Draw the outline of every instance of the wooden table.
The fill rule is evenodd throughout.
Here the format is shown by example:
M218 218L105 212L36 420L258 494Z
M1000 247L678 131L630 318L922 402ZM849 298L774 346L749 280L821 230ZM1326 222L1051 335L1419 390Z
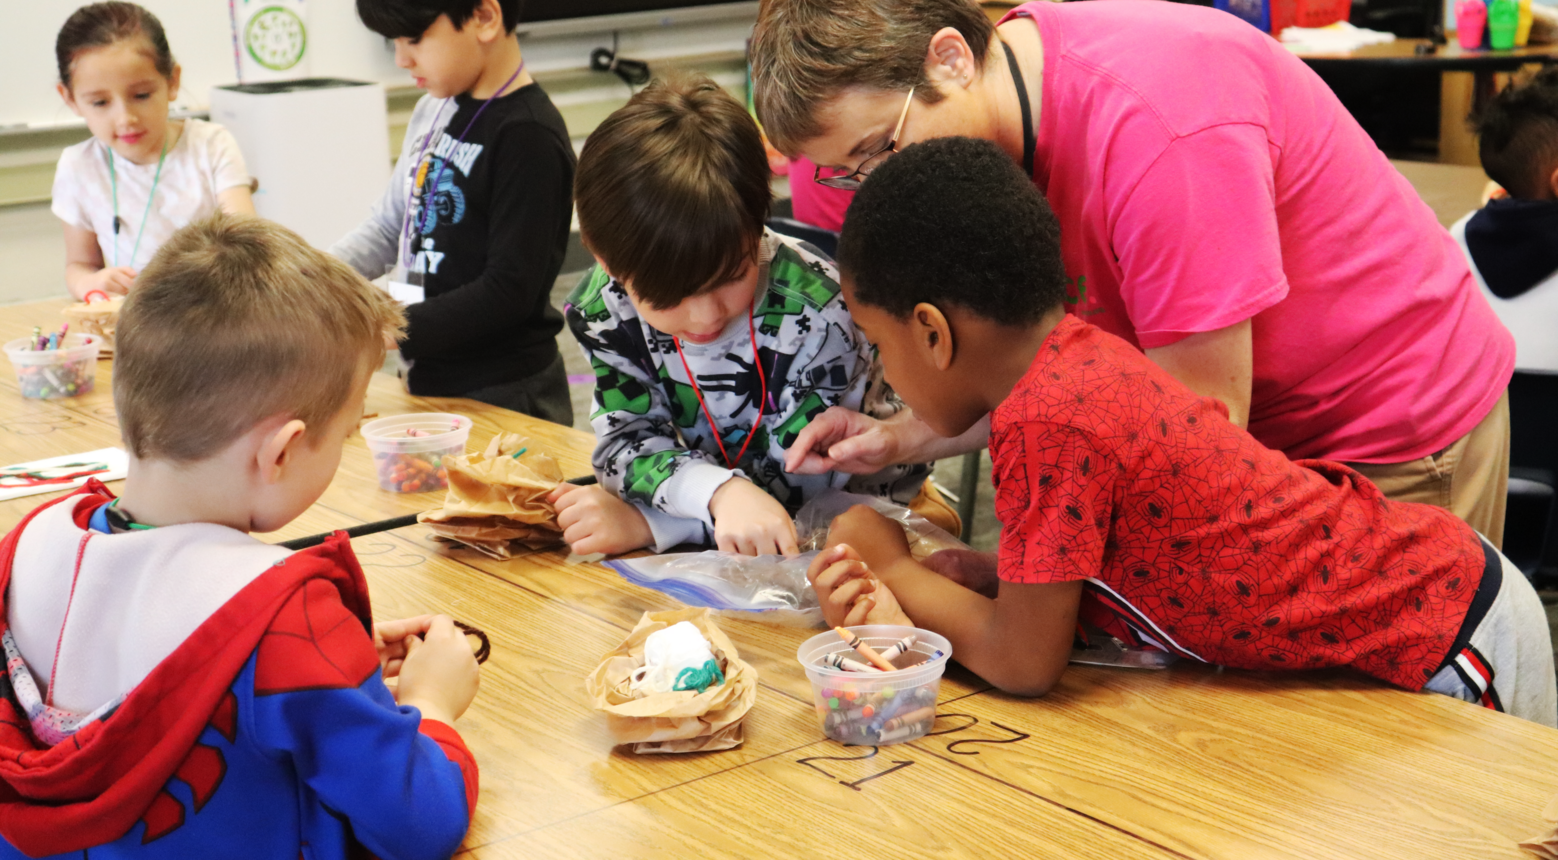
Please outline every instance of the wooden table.
M1304 52L1297 55L1318 72L1342 73L1358 68L1429 69L1441 72L1441 95L1439 160L1448 164L1479 165L1476 140L1466 125L1467 117L1496 91L1495 73L1514 71L1526 65L1558 62L1558 45L1538 45L1499 51L1461 48L1452 32L1447 35L1447 44L1435 46L1426 39L1398 39L1389 43L1365 46L1350 52Z
M369 581L378 618L444 611L489 631L493 646L479 696L458 727L481 763L482 794L465 852L479 858L775 857L1304 858L1520 858L1514 842L1541 830L1540 809L1558 789L1558 732L1440 696L1402 692L1348 672L1273 675L1185 665L1154 674L1074 666L1048 698L1027 701L1003 695L954 666L942 684L936 734L896 747L846 747L824 739L815 721L808 683L793 656L810 631L727 618L719 622L760 674L761 687L741 748L721 753L639 757L613 748L601 717L587 708L582 679L647 610L674 608L673 600L625 583L604 566L569 564L563 551L535 552L504 562L436 543L420 525L354 540ZM106 361L99 366L99 390L71 401L22 402L10 371L0 374L0 463L89 450L118 442ZM367 450L356 438L348 444L337 479L321 500L275 538L307 534L432 507L436 495L399 496L377 490ZM452 409L476 418L473 447L499 428L527 434L574 475L587 471L590 436L468 401L410 398L389 378L375 378L367 409L381 413ZM59 301L0 309L0 340L58 323ZM0 525L8 529L46 496L0 503Z

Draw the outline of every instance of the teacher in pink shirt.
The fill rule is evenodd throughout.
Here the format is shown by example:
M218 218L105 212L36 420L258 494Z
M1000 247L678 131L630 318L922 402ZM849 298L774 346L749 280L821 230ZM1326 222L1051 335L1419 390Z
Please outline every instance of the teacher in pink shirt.
M1391 498L1448 507L1497 544L1501 542L1508 468L1507 385L1513 371L1514 342L1480 294L1454 240L1318 77L1272 38L1226 13L1202 7L1138 0L1057 4L1037 1L1015 8L997 27L969 0L764 0L752 44L756 109L778 149L812 159L835 186L858 183L895 151L920 139L956 135L992 140L1028 171L1061 220L1063 257L1072 286L1069 312L1129 341L1194 391L1224 402L1233 420L1288 457L1343 461L1370 478ZM791 471L874 471L884 462L919 461L979 448L987 437L985 425L948 441L907 415L885 423L839 410L816 417L790 450Z

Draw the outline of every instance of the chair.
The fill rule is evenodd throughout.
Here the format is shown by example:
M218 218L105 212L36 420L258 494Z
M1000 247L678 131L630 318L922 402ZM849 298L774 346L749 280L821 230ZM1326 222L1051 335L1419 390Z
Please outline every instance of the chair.
M770 217L766 223L769 228L780 234L810 243L831 258L836 257L839 233L790 218L780 217Z
M1558 374L1516 371L1509 387L1510 427L1510 473L1504 545L1505 554L1538 586L1558 586Z

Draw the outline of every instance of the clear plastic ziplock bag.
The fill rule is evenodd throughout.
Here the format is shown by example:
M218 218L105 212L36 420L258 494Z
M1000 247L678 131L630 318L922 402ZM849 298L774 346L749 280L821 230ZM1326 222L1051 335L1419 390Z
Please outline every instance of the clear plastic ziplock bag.
M693 553L674 553L602 562L631 583L662 592L689 606L697 606L787 626L820 627L823 616L815 593L806 577L807 568L825 542L831 520L856 504L867 505L899 523L906 531L912 555L920 560L941 549L969 549L966 544L906 508L883 499L830 490L810 501L797 512L795 523L802 554L790 559L779 555L749 556L712 550Z

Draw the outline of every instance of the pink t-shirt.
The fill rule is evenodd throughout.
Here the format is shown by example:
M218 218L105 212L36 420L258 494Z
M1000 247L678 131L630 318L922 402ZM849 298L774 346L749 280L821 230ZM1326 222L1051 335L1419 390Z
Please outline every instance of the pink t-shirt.
M1175 3L1115 0L1089 3L1029 2L1010 13L1036 21L1045 51L1034 182L1048 198L1062 226L1062 247L1075 315L1146 350L1253 318L1253 386L1249 431L1260 441L1293 457L1387 463L1427 457L1469 432L1495 405L1513 373L1514 342L1479 292L1454 241L1404 177L1392 166L1319 78L1274 40L1226 12Z
M803 222L837 232L841 230L847 208L853 200L855 192L825 186L815 182L816 165L803 155L790 159L788 175L794 218Z

